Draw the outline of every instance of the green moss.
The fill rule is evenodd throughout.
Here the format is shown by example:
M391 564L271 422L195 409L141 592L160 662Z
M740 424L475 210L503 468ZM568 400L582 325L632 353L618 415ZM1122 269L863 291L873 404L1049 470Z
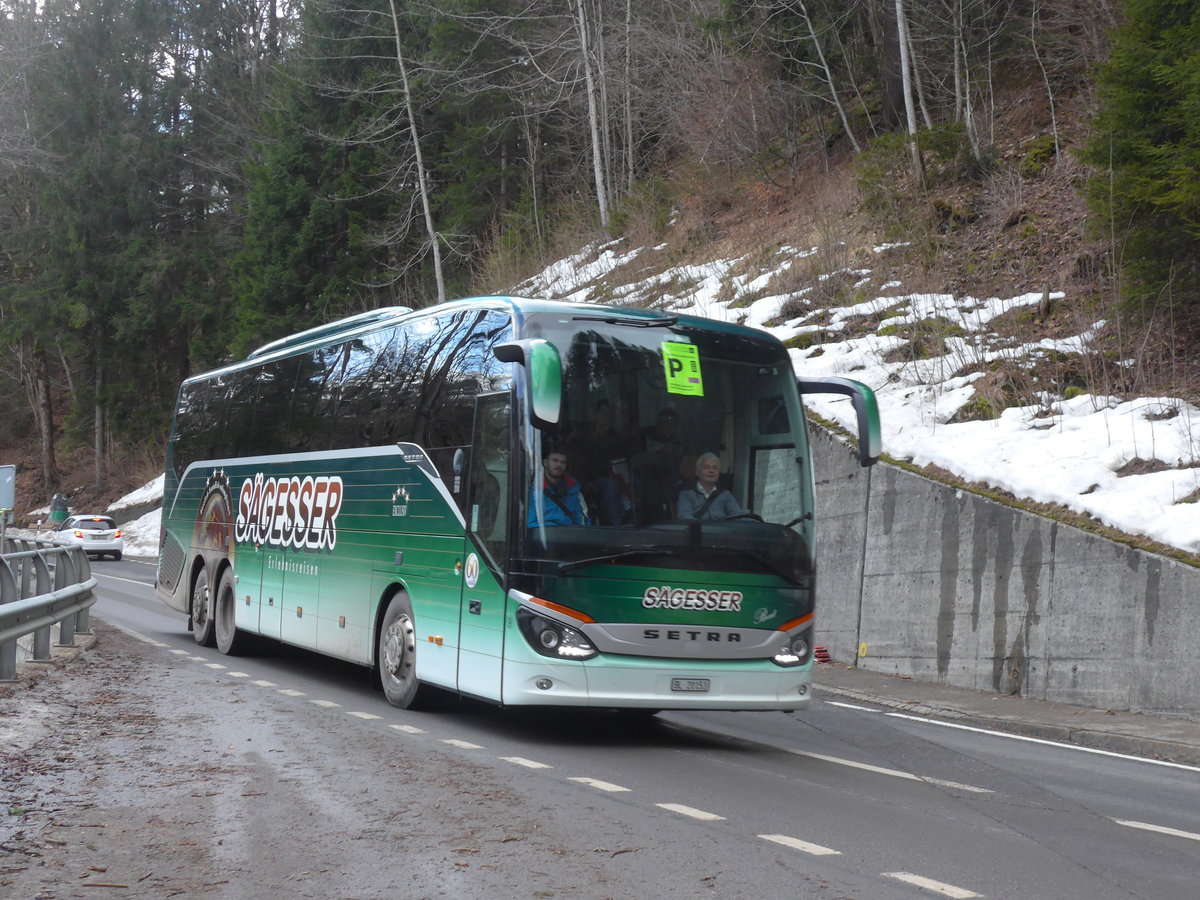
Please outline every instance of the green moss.
M1018 166L1019 173L1026 178L1034 178L1041 174L1055 158L1055 140L1053 135L1041 135L1030 142L1024 156Z

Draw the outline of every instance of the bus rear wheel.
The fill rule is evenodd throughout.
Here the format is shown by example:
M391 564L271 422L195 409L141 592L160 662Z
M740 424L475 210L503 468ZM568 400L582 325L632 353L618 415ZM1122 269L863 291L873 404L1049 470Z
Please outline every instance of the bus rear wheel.
M209 580L207 566L200 570L193 586L190 604L190 619L194 640L201 646L212 647L215 643Z
M400 708L414 708L419 704L425 692L415 674L416 632L411 604L406 594L400 593L392 597L382 621L378 637L377 660L380 681L388 702Z
M232 569L226 567L219 579L214 605L214 625L216 646L221 653L227 655L240 655L247 651L251 636L235 626L236 600L235 582Z

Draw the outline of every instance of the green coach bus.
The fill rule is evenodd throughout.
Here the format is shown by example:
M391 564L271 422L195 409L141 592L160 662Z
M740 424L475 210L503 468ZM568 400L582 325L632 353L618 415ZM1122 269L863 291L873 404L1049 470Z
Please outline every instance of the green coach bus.
M396 306L358 315L269 343L238 363L187 379L181 386L167 453L157 593L169 606L188 614L195 641L235 655L268 638L374 668L389 703L410 708L438 688L499 703L617 708L798 709L809 703L814 615L813 478L801 394L833 391L851 396L859 415L859 460L867 466L879 455L878 415L871 390L847 379L796 380L785 346L764 331L642 309L485 296L415 311Z

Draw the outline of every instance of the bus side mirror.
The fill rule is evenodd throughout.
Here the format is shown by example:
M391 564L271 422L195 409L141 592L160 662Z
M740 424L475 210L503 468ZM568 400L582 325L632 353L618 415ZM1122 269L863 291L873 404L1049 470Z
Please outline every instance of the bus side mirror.
M561 418L563 386L562 362L557 348L545 339L527 339L495 345L493 352L499 361L522 364L527 374L527 392L530 399L530 414L532 422L538 429L556 426Z
M875 463L881 453L881 437L879 413L875 394L870 388L859 382L839 377L830 377L820 379L798 378L797 385L801 394L824 394L831 393L849 396L852 400L858 423L858 449L860 466L866 467Z

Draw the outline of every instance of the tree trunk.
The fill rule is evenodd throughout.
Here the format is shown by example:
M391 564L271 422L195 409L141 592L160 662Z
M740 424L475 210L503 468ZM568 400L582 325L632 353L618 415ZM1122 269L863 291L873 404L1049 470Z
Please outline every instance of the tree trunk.
M632 46L632 0L626 0L625 19L624 95L623 100L624 135L625 139L626 191L631 194L635 183L635 166L634 135L632 105L631 62Z
M106 409L103 398L104 388L104 372L98 363L96 374L94 412L94 455L95 489L98 494L104 490L107 480L107 426Z
M588 106L589 125L592 148L594 177L601 227L607 227L609 220L609 208L604 167L603 145L601 140L599 114L597 103L594 67L591 55L588 28L584 9L583 0L575 0L576 27L580 41L580 48L584 69Z
M395 44L396 59L401 77L404 104L414 149L419 194L427 233L432 249L434 269L437 290L438 304L446 301L445 285L440 252L440 236L434 226L429 195L429 188L408 76L407 68L402 49L400 26L396 9L395 0L389 0Z
M827 62L817 35L804 3L800 2L799 6L801 14L809 31L809 35L816 52L829 89L831 100L835 107L841 120L843 128L857 154L862 150L849 124L845 110L838 95L830 68Z
M916 112L913 99L910 68L908 32L903 0L895 0L895 6L901 64L902 83L910 150L916 187L920 190L924 190L924 179L923 164L917 138Z
M33 352L33 393L35 400L35 415L39 429L43 488L47 496L59 487L60 478L56 463L53 418L53 403L48 361L45 351L40 345L35 345Z

